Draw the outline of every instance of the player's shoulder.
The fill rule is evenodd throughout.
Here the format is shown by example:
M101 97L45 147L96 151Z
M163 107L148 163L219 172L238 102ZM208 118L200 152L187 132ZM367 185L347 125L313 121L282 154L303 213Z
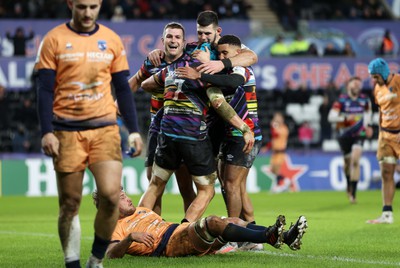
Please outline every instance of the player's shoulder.
M116 38L118 39L120 38L118 34L113 30L106 26L102 24L98 24L99 28L98 33L109 36L112 38Z
M44 37L49 38L58 38L60 36L64 36L67 32L71 31L68 28L66 23L65 23L58 25L53 28L47 32L46 36Z
M190 54L198 47L198 43L196 42L190 42L192 43L187 43L185 47L185 52L189 54Z

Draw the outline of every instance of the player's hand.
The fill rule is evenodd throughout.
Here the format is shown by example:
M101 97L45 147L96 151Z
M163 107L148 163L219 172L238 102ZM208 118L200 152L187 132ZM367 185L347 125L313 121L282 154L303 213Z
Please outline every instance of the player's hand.
M148 247L153 247L154 242L154 238L152 234L144 232L133 232L129 234L131 235L130 236L131 240L136 242L145 244Z
M165 55L164 51L163 51L159 49L155 49L149 53L148 58L152 65L156 66L157 67L161 65L161 59L163 59Z
M365 130L365 133L367 138L371 138L373 135L373 128L369 126L367 126Z
M209 47L205 47L206 52L200 49L194 50L196 51L192 52L191 56L202 63L210 62L211 53L208 48Z
M202 64L196 68L198 70L196 71L203 72L209 74L214 74L219 72L223 70L224 69L224 65L221 60L220 62L219 60L217 61L213 60Z
M350 121L349 122L355 121L356 117L356 115L354 114L350 114L346 116L346 121Z
M243 133L243 137L244 139L245 145L243 149L243 152L246 154L250 153L254 145L255 140L254 137L254 133L252 131L248 131Z
M175 74L180 78L192 79L193 80L200 79L200 73L193 68L189 67L190 66L186 66L184 67L180 67L175 70Z
M51 132L50 132L48 133L47 133L42 137L41 144L43 151L47 156L56 157L59 155L59 141L57 137Z
M143 147L143 142L141 137L139 133L137 132L134 132L130 134L129 135L128 137L129 151L125 153L131 157L135 157L141 154Z

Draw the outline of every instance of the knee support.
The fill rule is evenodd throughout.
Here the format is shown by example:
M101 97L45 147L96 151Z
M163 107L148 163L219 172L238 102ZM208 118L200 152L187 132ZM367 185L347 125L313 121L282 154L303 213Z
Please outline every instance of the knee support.
M214 172L208 175L202 176L198 176L192 175L192 179L196 184L203 185L214 185L216 180L217 176L216 172Z
M395 157L391 156L386 156L388 157L382 157L379 161L380 165L382 163L390 164L392 164L396 165L397 163L397 159Z
M152 172L153 174L162 180L167 182L172 174L174 172L171 170L165 169L159 166L155 163L153 165Z

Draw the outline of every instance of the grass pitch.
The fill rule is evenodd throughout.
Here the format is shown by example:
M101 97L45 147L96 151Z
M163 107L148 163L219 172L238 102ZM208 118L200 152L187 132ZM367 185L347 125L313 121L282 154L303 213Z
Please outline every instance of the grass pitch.
M365 221L379 216L381 209L381 191L367 191L358 193L358 204L352 205L348 203L345 193L341 192L312 192L272 194L265 192L251 195L258 224L267 225L273 224L277 215L285 214L287 222L286 230L301 214L307 217L309 227L303 239L302 250L292 252L285 244L280 251L266 244L264 252L240 252L200 257L166 258L134 257L126 255L123 259L105 261L105 267L248 267L400 267L400 212L398 212L398 201L394 203L395 223L391 225L367 225ZM57 234L57 218L58 210L56 197L31 198L23 197L0 197L0 267L63 267L63 256ZM86 195L82 202L80 217L82 232L81 257L83 266L89 255L93 236L93 222L95 210L90 197ZM179 222L183 217L183 208L180 196L167 194L163 198L163 217L170 221ZM226 215L222 196L217 193L205 214ZM131 196L134 203L138 202L140 196Z

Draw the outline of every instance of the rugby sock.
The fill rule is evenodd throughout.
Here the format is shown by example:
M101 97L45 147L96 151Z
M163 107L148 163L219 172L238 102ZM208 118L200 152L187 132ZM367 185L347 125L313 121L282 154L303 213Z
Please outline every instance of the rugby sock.
M224 230L221 236L222 236L223 240L227 241L236 242L248 242L261 243L265 243L267 242L267 238L265 230L254 230L246 228L230 223L229 223Z
M391 205L384 205L383 208L382 212L383 211L384 212L388 211L392 212L393 210Z
M80 261L78 260L74 261L65 263L65 267L68 268L81 268Z
M93 256L100 260L104 258L105 254L106 251L109 244L110 240L106 240L99 237L95 234L94 242L93 242L92 246L92 250L91 252Z
M280 175L278 175L277 178L277 185L282 185L284 180L284 176Z
M356 195L357 185L358 181L351 181L351 194L355 199Z
M190 222L185 218L181 220L181 223Z
M64 258L66 265L71 262L71 264L77 262L78 264L79 265L80 255L80 242L81 230L79 218L79 215L75 215L72 219L71 222L68 235L68 239L67 244L64 249ZM80 266L69 266L72 267L80 267Z
M264 226L256 225L255 223L253 224L254 223L250 223L245 227L252 230L266 231L268 228Z
M345 176L347 184L346 183L347 187L347 192L350 193L351 191L351 185L349 177L350 179L350 175L349 174L345 174Z

